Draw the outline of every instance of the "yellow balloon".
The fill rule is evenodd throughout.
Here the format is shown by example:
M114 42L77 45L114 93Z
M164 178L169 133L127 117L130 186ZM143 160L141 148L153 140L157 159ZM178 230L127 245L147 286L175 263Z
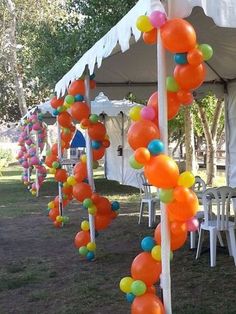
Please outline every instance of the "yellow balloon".
M80 158L81 162L86 163L87 161L87 156L84 154L80 156Z
M141 119L141 111L142 107L138 106L135 106L131 108L129 112L129 116L133 121L137 121Z
M157 261L161 261L161 246L159 245L155 245L157 246L154 246L151 252L151 254L154 260L155 259Z
M32 190L31 193L33 196L36 196L37 192L34 190Z
M52 168L49 168L49 173L51 174L55 174L56 173L56 169Z
M143 15L141 16L139 16L136 22L136 27L142 32L148 32L152 30L153 28L153 27L148 17L149 16Z
M131 291L131 286L134 281L132 277L125 277L121 279L119 286L120 286L120 290L125 293L130 293Z
M178 185L188 188L190 188L195 183L195 179L194 175L190 172L188 171L184 171L186 172L181 173L178 180Z
M81 225L81 229L84 231L86 231L90 230L89 222L87 220L83 220L85 221L82 221Z
M95 251L96 249L96 243L92 242L89 242L87 245L87 249L90 251Z
M54 202L52 201L48 203L48 208L52 209L53 207L54 209Z
M97 209L95 205L93 205L88 208L88 213L92 215L95 215L97 211Z
M69 176L67 179L67 183L71 186L75 186L73 185L77 184L77 182L74 176Z
M56 217L56 221L58 222L62 222L63 221L63 217L59 215L59 216Z
M64 182L63 185L64 188L68 188L70 185L69 186L68 182Z

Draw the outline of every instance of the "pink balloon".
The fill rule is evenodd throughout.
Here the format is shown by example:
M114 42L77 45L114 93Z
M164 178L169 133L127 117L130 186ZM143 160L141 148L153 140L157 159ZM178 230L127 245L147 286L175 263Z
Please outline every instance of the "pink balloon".
M29 165L27 161L25 161L22 163L22 167L25 168L29 168Z
M30 164L33 165L37 165L39 162L39 160L37 156L32 156L34 157L30 158Z
M158 28L159 28L164 25L167 19L166 14L160 11L153 11L149 17L149 19L153 27Z
M186 223L187 223L187 230L190 232L194 232L198 230L199 226L199 222L197 218L195 217L190 218Z
M141 114L142 119L149 120L153 120L155 117L155 110L151 107L144 107L143 109L142 107Z
M39 122L38 122L34 124L32 128L32 129L36 131L41 129L41 126Z

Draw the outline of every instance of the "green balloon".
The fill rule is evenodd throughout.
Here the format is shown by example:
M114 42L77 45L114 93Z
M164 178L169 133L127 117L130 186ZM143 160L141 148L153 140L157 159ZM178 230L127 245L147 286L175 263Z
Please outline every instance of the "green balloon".
M66 223L64 224L69 223L69 217L67 216L63 216L63 223Z
M63 106L59 106L57 109L58 112L60 113L66 110L67 109Z
M213 50L211 46L207 44L200 44L198 47L198 49L202 52L204 61L206 61L210 59L213 55Z
M99 120L99 116L96 114L92 114L89 116L89 120L93 123L97 123Z
M85 198L87 199L84 199L83 204L84 207L88 208L92 206L93 205L93 201L89 198Z
M143 168L144 165L139 163L135 160L134 156L132 156L134 155L130 156L129 161L130 166L135 169L139 169Z
M46 156L50 156L51 154L51 150L47 150L46 152Z
M159 197L161 202L165 203L169 203L173 201L174 200L173 189L160 189L159 192Z
M74 100L74 96L70 95L67 95L65 98L65 102L70 105L74 103L75 99Z
M55 169L58 169L60 166L59 162L55 161L52 163L52 167Z
M88 252L88 250L86 246L83 246L79 248L79 253L84 256L86 256Z
M143 295L146 291L147 289L146 285L143 281L139 280L135 280L131 285L131 291L135 296L139 296Z
M68 134L71 132L69 128L63 128L63 133Z
M166 83L167 91L173 92L177 92L179 90L179 86L175 79L173 78L175 77L169 76L166 79Z

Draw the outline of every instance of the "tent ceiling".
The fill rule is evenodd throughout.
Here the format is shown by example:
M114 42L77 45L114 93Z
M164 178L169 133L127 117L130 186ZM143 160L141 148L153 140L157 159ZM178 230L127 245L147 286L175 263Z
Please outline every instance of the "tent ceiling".
M138 40L140 33L135 30L134 25L137 16L151 10L155 5L159 9L163 10L160 1L156 0L146 0L146 7L144 1L140 0L138 4L108 33L87 52L56 86L57 93L64 93L66 87L70 81L80 76L82 69L84 70L87 63L91 71L95 65L96 80L98 88L95 92L103 91L109 98L118 99L123 98L128 92L132 92L139 97L146 98L156 87L156 46L148 46L143 43L142 39ZM207 73L206 82L222 83L228 80L232 80L236 78L236 64L235 60L236 44L236 28L222 27L216 26L214 21L220 25L227 26L236 27L236 7L231 0L226 1L214 0L202 1L204 0L172 0L172 9L174 16L187 16L191 13L191 15L187 18L194 27L196 31L199 43L209 43L214 48L214 55L207 66ZM167 54L167 73L171 75L174 68L173 55ZM106 53L102 52L100 59L98 50L101 43ZM207 14L212 16L214 20L206 15L201 7L196 7L191 11L193 6L202 6ZM124 33L124 38L122 42L122 33L126 30L128 35ZM214 84L212 89L218 88L218 84ZM128 33L132 30L134 37ZM133 16L131 22L129 19L131 16L131 12ZM178 8L182 8L181 12Z

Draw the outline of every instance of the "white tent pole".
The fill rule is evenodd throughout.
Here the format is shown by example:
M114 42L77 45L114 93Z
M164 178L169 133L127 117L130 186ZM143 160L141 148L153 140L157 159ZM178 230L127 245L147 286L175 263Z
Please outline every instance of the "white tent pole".
M158 33L157 56L157 61L158 67L157 71L158 91L158 108L159 126L161 138L164 144L165 150L165 154L168 154L168 134L167 111L167 104L166 81L166 67L165 52L160 34L160 30ZM169 232L168 219L165 205L161 202L161 230L162 266L161 283L161 287L163 291L163 300L166 314L172 314L171 299L171 291L170 268L170 236Z
M39 142L38 131L35 131L36 139L36 158L37 156L39 160L40 157L39 150ZM38 167L36 167L36 197L40 196L39 195L39 187L38 172ZM36 111L36 113L38 119L38 114Z
M62 156L61 139L61 132L60 125L58 121L58 116L57 118L57 139L58 157L58 161L61 165L62 161ZM62 190L62 186L61 182L58 182L58 187L59 205L59 212L60 216L63 216L63 201ZM63 226L63 223L62 224Z
M125 113L121 112L122 123L121 126L122 130L121 128L122 144L122 157L121 155L122 159L122 184L124 184L124 114Z
M229 122L228 109L229 99L228 92L228 88L226 85L224 93L224 116L225 122L224 120L225 126L225 144L226 158L225 156L226 161L225 165L226 175L226 184L229 185L229 168L230 162L229 145L229 136L230 138L229 129Z
M91 186L93 193L95 190L95 186L93 176L93 161L92 150L91 141L88 134L88 132L86 129L86 138L85 136L86 144L87 166L88 179L89 185ZM87 104L91 109L90 94L90 79L89 74L86 74L85 77L85 96ZM90 241L95 243L95 226L94 215L89 214L90 237Z
M30 166L28 166L27 171L27 179L29 183L30 181L30 177L31 175L30 170ZM30 133L29 124L27 124L26 129L27 134L30 139ZM26 116L27 120L29 118L30 114L31 113L27 113ZM29 162L29 158L27 158L28 164ZM28 146L26 143L27 149L28 151Z

